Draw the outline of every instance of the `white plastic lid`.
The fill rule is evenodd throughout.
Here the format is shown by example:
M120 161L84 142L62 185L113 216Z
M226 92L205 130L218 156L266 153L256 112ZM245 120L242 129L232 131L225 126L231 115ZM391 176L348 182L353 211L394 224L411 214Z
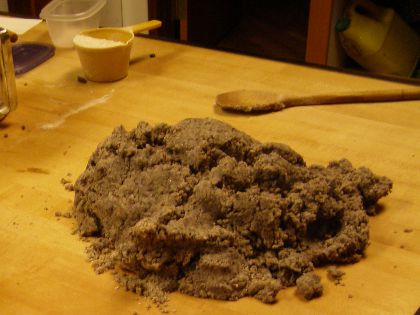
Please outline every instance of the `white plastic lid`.
M54 0L49 3L41 10L40 15L41 18L46 20L63 21L74 21L86 19L94 15L100 11L106 4L106 0Z

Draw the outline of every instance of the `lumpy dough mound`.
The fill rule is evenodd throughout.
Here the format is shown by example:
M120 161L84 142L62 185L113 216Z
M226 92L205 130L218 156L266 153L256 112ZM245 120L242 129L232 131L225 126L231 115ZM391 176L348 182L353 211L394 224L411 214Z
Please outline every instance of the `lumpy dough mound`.
M277 143L262 143L220 121L209 119L187 119L174 126L159 124L154 127L142 121L130 133L119 126L98 147L92 155L84 172L75 183L74 213L80 235L93 237L89 252L98 273L111 269L119 282L127 289L152 298L155 302L163 302L167 292L178 291L198 297L233 300L250 295L266 303L274 303L279 289L297 284L296 280L318 266L333 263L351 263L359 261L368 243L368 214L375 214L377 200L391 192L392 183L388 178L376 176L366 167L354 168L348 160L331 161L326 167L316 165L306 166L302 157L286 145Z

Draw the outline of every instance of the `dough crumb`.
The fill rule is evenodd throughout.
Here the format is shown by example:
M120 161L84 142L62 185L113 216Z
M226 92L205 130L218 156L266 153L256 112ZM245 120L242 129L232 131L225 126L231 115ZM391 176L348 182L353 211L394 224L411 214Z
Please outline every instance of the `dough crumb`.
M71 180L68 179L63 177L62 179L61 177L60 183L63 185L67 185L65 184L71 183Z
M320 277L316 274L312 272L308 272L299 277L296 281L296 286L297 286L296 290L297 294L308 300L321 296L323 292L323 287L320 281Z
M391 192L392 182L388 178L375 175L365 167L354 168L348 160L331 161L327 166L307 165L302 156L285 144L275 143L262 143L220 121L209 119L187 119L173 126L162 124L154 126L142 121L130 132L119 126L93 152L84 171L75 182L74 214L81 239L91 242L87 252L96 272L101 273L109 270L121 287L147 297L158 305L166 304L169 292L177 291L197 297L225 300L237 300L246 296L254 297L265 303L275 303L277 293L283 288L296 285L305 298L317 297L323 292L319 277L312 272L319 265L354 263L361 259L369 239L368 213L374 216L377 201Z
M71 181L71 179L62 177L60 181L61 183L67 191L74 191L74 185ZM70 177L72 175L69 173L67 173L66 177Z
M413 229L409 228L405 228L403 231L405 232L403 233L409 233L413 232Z
M66 183L65 185L64 183L64 188L68 191L74 191L74 185L71 183Z
M70 212L66 212L56 211L55 214L56 217L70 218L72 217L72 213Z
M86 84L88 82L86 78L84 76L80 75L77 76L77 80L79 83Z
M327 268L327 278L331 281L336 285L340 284L343 276L346 273L340 270L335 266L331 266Z

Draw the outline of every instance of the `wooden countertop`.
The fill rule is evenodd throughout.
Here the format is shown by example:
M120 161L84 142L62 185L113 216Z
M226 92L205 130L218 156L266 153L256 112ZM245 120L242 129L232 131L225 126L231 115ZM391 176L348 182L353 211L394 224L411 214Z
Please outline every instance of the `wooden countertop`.
M136 38L132 55L133 62L128 77L116 83L99 84L90 82L83 84L76 81L81 69L74 49L57 50L55 57L17 79L19 107L0 124L0 314L160 314L155 307L147 310L148 301L118 288L109 274L97 276L86 259L84 249L87 244L72 234L72 219L56 218L55 211L69 211L74 193L66 191L60 181L64 177L74 181L84 169L90 155L98 143L120 124L131 130L141 119L153 123L164 122L173 124L187 117L210 117L222 120L260 140L286 143L303 155L308 164L319 163L325 165L328 161L346 157L356 166L365 165L378 174L387 176L394 181L393 193L380 201L384 211L370 220L371 243L366 252L366 258L359 263L341 267L346 273L343 286L336 286L327 280L325 269L319 270L325 290L323 297L307 303L296 297L293 288L281 291L276 305L266 305L250 297L236 302L215 301L195 298L176 293L170 295L169 309L180 314L414 314L420 304L420 101L389 103L291 108L280 112L256 116L223 113L213 107L215 94L238 88L271 89L282 86L297 94L318 91L410 88L400 84L221 52L144 38ZM20 39L49 42L45 25L41 24Z

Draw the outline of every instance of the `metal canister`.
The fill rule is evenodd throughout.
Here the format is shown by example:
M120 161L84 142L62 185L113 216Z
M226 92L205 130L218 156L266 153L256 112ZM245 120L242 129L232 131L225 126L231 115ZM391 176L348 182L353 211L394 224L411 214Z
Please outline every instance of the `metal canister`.
M17 37L16 34L12 33L5 29L0 27L0 120L4 119L10 112L16 109L17 105L17 97L15 79L15 75L13 62L12 49L12 42L16 41Z

